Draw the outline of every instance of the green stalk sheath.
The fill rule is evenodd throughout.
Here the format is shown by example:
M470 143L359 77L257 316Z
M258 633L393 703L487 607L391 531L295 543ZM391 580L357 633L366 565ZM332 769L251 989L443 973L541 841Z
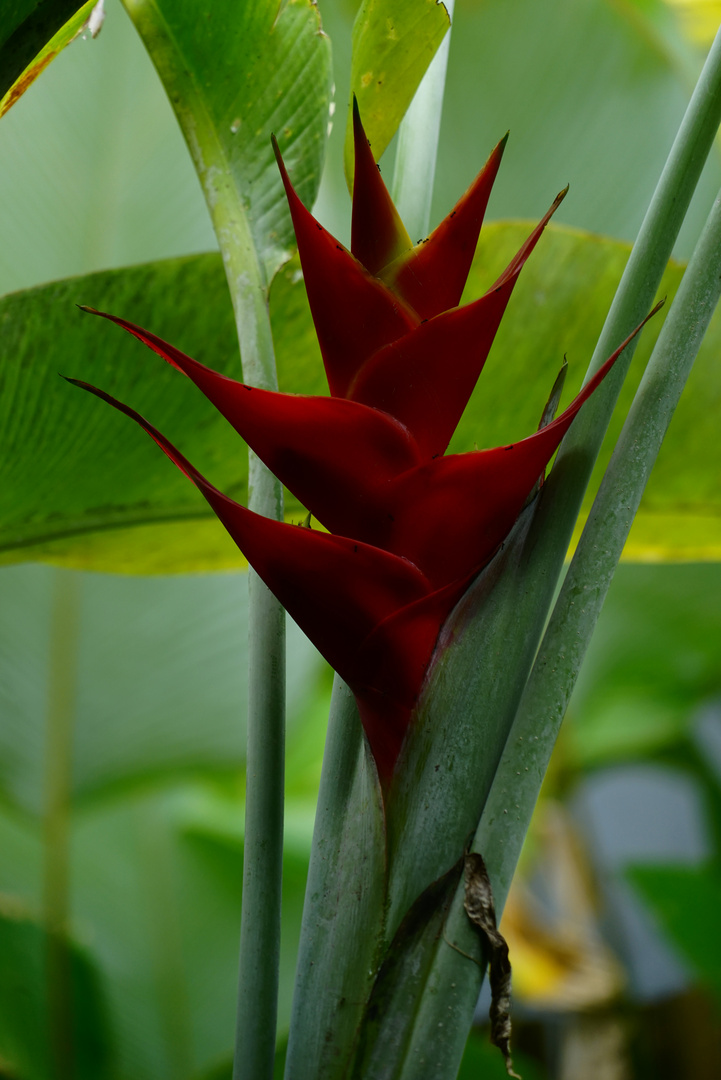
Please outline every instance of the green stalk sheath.
M68 941L69 925L69 890L70 824L73 731L76 708L77 655L79 628L80 588L78 574L63 570L55 570L53 596L46 746L46 799L44 829L44 865L43 902L46 937L46 973L50 1067L53 1080L71 1080L75 1074L73 1039L73 1006L71 972L71 958Z
M347 1077L354 1039L372 983L378 925L382 913L385 881L385 851L383 813L376 773L366 745L354 697L348 687L336 675L329 718L304 908L285 1075L286 1080L314 1080Z
M449 49L451 32L449 28L426 72L399 128L392 193L392 197L412 239L419 240L428 234ZM448 17L453 18L454 0L445 0Z
M498 903L503 904L520 850L519 840L528 827L540 787L576 678L654 463L721 293L721 193L718 195L649 362L619 438L561 590L520 705L474 845L490 854ZM511 834L502 846L491 841L504 809ZM519 765L525 778L521 786L516 781Z

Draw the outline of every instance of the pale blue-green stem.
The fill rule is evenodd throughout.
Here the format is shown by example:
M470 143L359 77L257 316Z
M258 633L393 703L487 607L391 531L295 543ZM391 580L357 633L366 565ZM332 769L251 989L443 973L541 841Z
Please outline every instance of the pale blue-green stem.
M417 242L428 234L448 58L452 25L440 45L419 86L399 129L392 192L392 196L402 219L413 241ZM449 17L453 20L454 0L444 0Z

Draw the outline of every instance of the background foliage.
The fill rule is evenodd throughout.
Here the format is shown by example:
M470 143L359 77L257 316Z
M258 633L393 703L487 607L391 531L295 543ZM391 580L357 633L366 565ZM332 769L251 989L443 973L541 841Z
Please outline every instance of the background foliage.
M43 976L43 922L66 903L71 923L77 1076L195 1079L227 1076L232 1041L242 845L245 594L242 574L136 579L26 565L0 571L0 950L13 961L0 967L0 1074L42 1080L47 1076L46 1008L55 991ZM0 373L3 434L2 559L49 557L66 565L149 573L231 566L237 557L190 490L149 444L56 379L57 370L96 381L145 410L221 487L244 497L244 448L179 376L118 331L76 313L74 302L104 306L147 325L204 361L227 371L238 364L229 304L215 244L198 183L158 80L121 6L113 2L98 40L76 39L0 124L0 278L3 358ZM628 250L683 110L701 55L666 5L613 0L458 0L432 220L445 213L508 126L511 136L470 290L479 291L508 259L525 226L500 220L538 217L567 180L572 192L526 270L455 448L509 441L533 428L564 351L572 367L567 396L577 387ZM696 978L718 993L717 965L699 929L718 905L719 768L712 752L721 679L717 566L622 566L571 707L547 796L562 800L585 837L596 887L587 916L597 935L599 903L627 975L610 976L595 999L577 972L589 969L589 948L560 946L539 914L517 917L518 985L527 989L524 1075L560 1075L578 1033L572 1022L580 1001L623 1019L619 1058L632 1056L638 1076L714 1075L714 1048L692 1063L690 1044L703 1042L715 1013L696 1008L694 1026L661 1061L644 1040L645 1025L671 1000L680 1011ZM628 550L635 557L717 558L721 539L714 412L721 394L716 360L721 326L715 322L655 473ZM288 802L281 1020L285 1027L330 685L328 671L297 633L290 648ZM635 854L609 856L595 812L604 784L636 778L633 768L658 785L684 783L694 807L675 849L640 840ZM308 392L320 375L297 268L292 262L275 280L272 309L283 386ZM617 900L629 877L676 948L673 972L652 987L639 976L638 943ZM343 124L335 125L317 215L347 241L348 206L342 170ZM324 0L320 14L333 42L339 116L347 103L352 2ZM522 868L530 890L549 899L537 868L561 843L539 818ZM686 257L721 178L719 159L711 161L676 253ZM470 1044L464 1069L500 1069L481 1041ZM510 414L505 387L524 380L528 407ZM539 1019L561 1031L554 1051L539 1051ZM560 993L570 969L587 993ZM655 332L633 360L637 382Z

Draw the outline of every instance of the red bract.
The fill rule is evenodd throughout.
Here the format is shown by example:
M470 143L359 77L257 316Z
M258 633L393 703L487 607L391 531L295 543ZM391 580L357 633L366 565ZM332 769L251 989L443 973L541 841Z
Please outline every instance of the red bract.
M507 139L497 145L475 181L453 210L429 238L412 248L372 157L356 108L354 114L356 159L351 253L318 223L294 192L275 141L274 145L290 208L311 309L332 396L346 397L388 412L408 426L426 458L443 454L476 383L521 270L566 192L562 191L504 272L481 299L458 309L490 193Z
M389 780L442 625L449 612L504 539L575 416L627 343L620 347L562 415L528 438L509 446L462 455L442 456L476 381L518 274L559 200L553 206L490 292L473 304L457 309L504 144L500 143L465 197L426 242L413 248L377 170L355 110L356 154L352 254L336 242L301 205L278 157L294 221L305 278L332 397L305 397L253 389L209 369L149 332L118 317L105 314L191 378L277 476L330 532L325 533L266 519L237 504L213 487L160 432L133 410L86 383L70 379L136 420L202 493L251 564L356 695L363 724L383 783Z

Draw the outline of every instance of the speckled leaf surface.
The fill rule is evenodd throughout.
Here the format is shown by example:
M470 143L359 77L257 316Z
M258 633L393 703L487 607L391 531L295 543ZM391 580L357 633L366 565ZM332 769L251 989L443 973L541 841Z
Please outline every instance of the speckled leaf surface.
M427 68L450 25L448 14L443 4L433 0L364 0L354 22L351 68L351 91L357 98L364 126L376 160L380 158L397 129ZM345 172L350 184L353 166L353 145L350 101L345 146Z
M254 249L247 257L257 259L268 283L279 265L292 254L294 240L282 186L271 148L270 135L275 133L299 192L309 204L315 200L323 158L330 99L330 44L322 29L317 6L306 0L289 0L279 7L277 0L264 0L240 5L232 0L199 3L195 0L125 0L125 5L150 54L173 105L209 202L222 193L214 185L227 183L218 172L227 169L250 229Z

